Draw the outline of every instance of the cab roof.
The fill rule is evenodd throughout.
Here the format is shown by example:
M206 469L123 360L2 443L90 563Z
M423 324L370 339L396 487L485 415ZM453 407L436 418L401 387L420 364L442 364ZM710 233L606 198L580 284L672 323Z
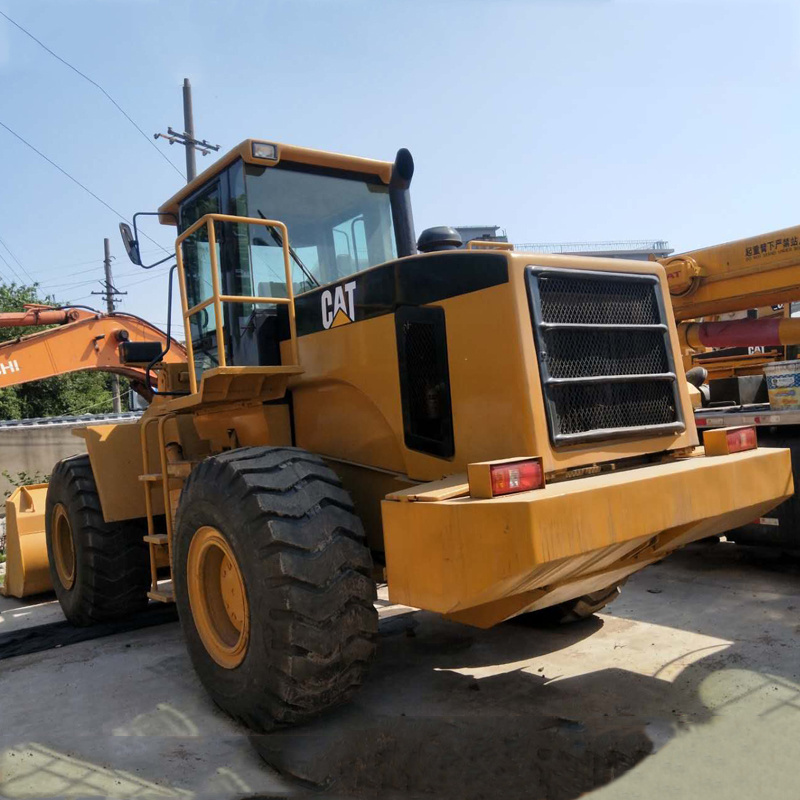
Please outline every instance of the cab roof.
M246 163L262 166L275 166L282 161L313 165L353 172L357 172L377 175L383 183L388 184L391 178L393 163L389 162L346 155L257 139L247 139L221 157L159 207L159 219L162 224L175 225L180 203L199 189L236 160L240 158ZM254 156L254 145L274 146L276 150L276 157L270 159Z

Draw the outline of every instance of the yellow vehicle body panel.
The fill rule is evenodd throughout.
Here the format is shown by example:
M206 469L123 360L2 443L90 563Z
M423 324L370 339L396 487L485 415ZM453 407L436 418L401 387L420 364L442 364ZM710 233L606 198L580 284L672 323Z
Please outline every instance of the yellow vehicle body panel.
M52 590L52 585L49 571L45 531L45 507L47 491L47 483L18 487L6 501L6 569L5 582L0 591L3 595L20 598Z
M431 481L466 470L468 463L527 455L540 456L547 474L650 453L682 449L698 445L688 385L682 380L679 385L681 410L687 429L679 433L601 441L555 448L550 443L538 361L526 288L526 268L530 265L657 276L665 306L669 308L669 296L664 269L656 263L572 256L503 252L492 254L507 263L508 280L488 288L449 296L432 303L446 314L449 377L453 406L455 456L447 460L406 447L404 440L394 313L385 314L297 337L302 373L290 378L297 445L326 456L403 474L417 481ZM412 257L419 263L430 259L432 273L450 258L463 259L463 250ZM674 364L682 363L673 319L667 315ZM353 276L356 296L371 274L386 268L383 264Z
M139 486L139 477L147 470L143 468L140 441L140 423L132 424L114 424L90 426L73 431L74 435L84 439L96 482L105 520L110 522L145 517L145 502L143 493ZM164 514L163 503L157 498L154 513ZM154 430L151 437L155 440Z
M461 497L435 502L386 500L382 503L389 595L392 601L452 616L459 621L485 628L520 613L541 608L608 587L691 541L711 536L753 520L794 494L790 456L787 450L759 449L723 457L695 457L549 485L544 489L486 500Z

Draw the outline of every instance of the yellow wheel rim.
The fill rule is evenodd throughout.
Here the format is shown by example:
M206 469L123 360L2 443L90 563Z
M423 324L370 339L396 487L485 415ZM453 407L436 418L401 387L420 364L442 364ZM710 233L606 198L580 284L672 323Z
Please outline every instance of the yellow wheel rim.
M67 511L63 504L57 503L53 510L51 523L53 556L58 577L60 582L65 589L70 590L75 582L76 563L74 543L71 526Z
M230 545L218 530L209 526L203 526L196 531L189 548L187 570L187 580L190 605L195 626L208 653L222 668L233 669L242 662L246 654L249 638L249 609L242 574Z

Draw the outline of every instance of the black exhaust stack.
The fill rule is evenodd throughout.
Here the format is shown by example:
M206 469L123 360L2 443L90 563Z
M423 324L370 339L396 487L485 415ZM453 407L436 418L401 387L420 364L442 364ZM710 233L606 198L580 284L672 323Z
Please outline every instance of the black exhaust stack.
M393 168L389 186L389 190L396 244L399 258L416 254L416 241L409 189L414 170L414 162L409 149L401 148L397 153Z

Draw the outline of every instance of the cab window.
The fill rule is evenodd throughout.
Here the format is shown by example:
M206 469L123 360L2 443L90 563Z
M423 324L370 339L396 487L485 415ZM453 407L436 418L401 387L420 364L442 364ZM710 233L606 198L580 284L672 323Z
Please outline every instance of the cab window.
M207 226L203 225L185 240L183 246L183 254L188 306L192 307L211 297L213 293L210 250ZM190 317L190 327L195 358L195 367L198 373L218 365L218 357L215 326L208 308ZM207 213L220 213L221 207L220 184L216 182L182 204L180 211L180 229L185 230ZM215 230L217 238L216 255L219 264L220 254L221 230L217 223Z
M331 171L307 170L282 164L278 167L262 167L251 165L245 166L248 211L251 216L278 220L286 224L293 253L292 278L295 293L301 293L396 258L396 251L388 188L371 176L344 177ZM264 296L285 296L285 274L278 230L252 226L250 247L256 295Z

